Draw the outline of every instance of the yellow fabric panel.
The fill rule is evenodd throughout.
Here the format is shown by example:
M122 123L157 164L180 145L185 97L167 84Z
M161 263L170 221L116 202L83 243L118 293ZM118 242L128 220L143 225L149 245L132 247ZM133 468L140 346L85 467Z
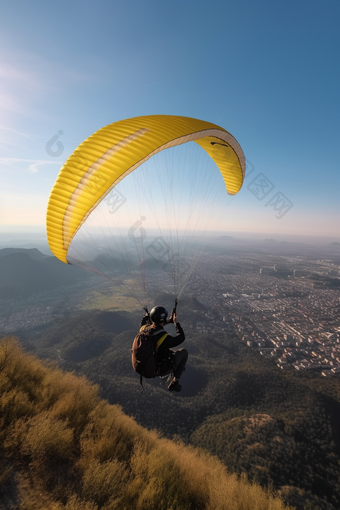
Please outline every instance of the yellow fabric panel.
M50 196L47 213L47 235L50 248L56 257L67 264L67 250L74 236L81 225L96 206L126 174L132 171L144 161L160 150L193 140L200 144L216 163L222 174L229 194L236 194L242 186L245 169L244 156L242 150L234 138L225 130L211 123L186 117L157 115L128 119L111 124L99 130L82 143L67 160L61 169Z
M220 170L227 188L228 194L234 195L239 191L243 183L244 176L242 172L240 172L240 164L238 156L232 148L224 141L215 137L206 137L194 141L197 143L204 149L215 162Z

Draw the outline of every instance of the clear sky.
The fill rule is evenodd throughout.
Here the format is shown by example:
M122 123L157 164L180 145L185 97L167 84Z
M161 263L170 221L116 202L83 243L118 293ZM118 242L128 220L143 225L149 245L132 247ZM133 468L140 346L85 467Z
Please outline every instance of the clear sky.
M63 162L83 140L101 127L124 118L153 114L181 115L203 119L220 125L232 133L244 150L249 175L240 193L234 198L230 207L235 221L230 230L278 235L315 235L340 240L340 220L339 95L340 2L336 0L237 1L163 0L86 1L74 0L51 2L32 0L2 0L0 11L0 232L22 224L28 230L34 225L44 226L48 196ZM60 144L45 148L52 137Z

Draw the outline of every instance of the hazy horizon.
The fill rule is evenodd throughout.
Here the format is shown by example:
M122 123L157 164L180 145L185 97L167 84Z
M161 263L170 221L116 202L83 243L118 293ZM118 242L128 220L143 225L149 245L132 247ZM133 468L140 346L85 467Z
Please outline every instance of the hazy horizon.
M228 231L224 232L216 231L212 234L208 234L207 238L211 240L220 237L229 236L238 241L262 241L270 239L279 242L284 242L325 245L340 241L340 234L338 237L324 236L308 236L271 233L269 232L246 232ZM31 226L29 227L17 225L14 229L13 226L0 225L0 249L6 247L19 247L28 244L46 244L48 247L46 232L43 226ZM203 238L205 236L196 232L197 237ZM150 236L158 232L150 230Z

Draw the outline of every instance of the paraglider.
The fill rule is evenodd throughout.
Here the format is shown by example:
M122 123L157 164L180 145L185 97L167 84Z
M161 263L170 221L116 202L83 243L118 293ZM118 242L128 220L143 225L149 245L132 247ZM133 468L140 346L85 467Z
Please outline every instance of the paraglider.
M173 158L176 149L195 145L199 150L199 158L206 157L214 167L214 179L221 179L216 188L226 190L229 195L235 195L241 188L245 174L245 159L241 147L232 135L224 129L209 122L180 116L152 115L119 121L102 128L87 139L71 154L61 169L50 195L47 212L47 234L49 245L55 256L65 263L76 265L106 277L144 306L154 288L154 278L146 279L150 267L163 268L174 284L174 293L179 297L197 261L193 248L197 238L193 235L211 231L214 227L212 220L217 201L213 184L213 171L204 167L200 160L194 163L192 153L175 159L171 169L168 161L160 171L159 166L150 169L150 165L159 161L159 156ZM150 232L154 234L150 243Z
M157 376L162 377L169 375L169 379L168 390L177 392L181 391L180 379L185 367L188 357L188 351L183 348L173 351L173 347L176 347L184 342L185 338L184 332L177 318L177 299L174 307L168 320L168 311L162 306L157 306L152 309L150 314L146 308L146 314L142 319L140 329L134 340L132 347L132 364L134 369L140 376L140 382L143 387L142 377L153 378ZM176 332L176 336L171 336L162 328L169 323L175 324Z
M241 147L232 135L224 129L209 122L180 116L152 115L119 121L102 128L87 139L71 154L61 169L50 195L47 212L47 238L52 251L62 262L75 265L106 277L120 295L133 296L138 304L147 310L148 299L156 292L169 289L169 280L177 300L191 276L202 251L202 236L220 226L225 214L225 195L236 195L241 188L245 175L245 159ZM142 319L141 328L134 341L132 352L132 364L140 376L151 377L172 373L168 390L178 392L182 388L179 382L188 357L187 349L170 350L184 342L185 335L178 321L175 307L168 321L166 308L156 307ZM172 321L176 328L176 337L170 337L162 327Z

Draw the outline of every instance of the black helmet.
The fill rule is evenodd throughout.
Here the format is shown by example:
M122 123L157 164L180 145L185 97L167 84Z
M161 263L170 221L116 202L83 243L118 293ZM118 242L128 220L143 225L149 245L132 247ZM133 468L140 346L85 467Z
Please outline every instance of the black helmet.
M164 307L160 306L156 306L151 310L150 315L151 321L157 324L158 324L162 322L166 322L168 316L168 312L167 311Z

